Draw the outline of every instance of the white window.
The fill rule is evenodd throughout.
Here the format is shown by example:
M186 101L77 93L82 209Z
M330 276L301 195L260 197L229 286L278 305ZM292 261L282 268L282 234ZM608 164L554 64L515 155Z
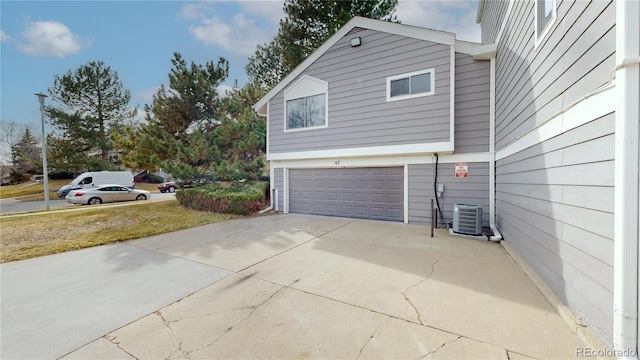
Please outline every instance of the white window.
M424 96L433 95L434 93L435 82L434 69L428 69L410 73L387 77L387 101L393 101Z
M301 98L286 101L287 117L287 130L322 126L326 126L326 95L324 94L315 95Z
M535 5L535 34L536 32L535 42L536 48L548 32L555 20L556 16L556 0L536 0Z
M284 132L307 130L323 128L327 127L328 123L328 83L324 81L305 75L284 91L285 105L284 128Z

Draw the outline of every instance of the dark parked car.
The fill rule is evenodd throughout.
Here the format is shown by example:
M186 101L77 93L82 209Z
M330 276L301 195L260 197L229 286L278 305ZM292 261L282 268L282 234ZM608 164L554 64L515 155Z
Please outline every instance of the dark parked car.
M177 185L175 182L164 182L160 184L156 187L161 191L159 192L165 193L167 192L172 193L176 190L178 186Z
M160 176L153 174L152 174L147 171L144 171L134 176L134 181L137 183L144 183L142 182L151 183L160 183L164 182L164 178Z

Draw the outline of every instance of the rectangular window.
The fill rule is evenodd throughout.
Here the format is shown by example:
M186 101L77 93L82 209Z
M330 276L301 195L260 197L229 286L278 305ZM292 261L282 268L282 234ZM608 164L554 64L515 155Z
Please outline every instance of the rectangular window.
M289 100L286 101L287 121L287 129L294 129L324 126L326 125L326 104L325 93L301 98Z
M536 0L536 9L535 13L536 25L536 46L539 44L546 34L554 21L556 16L556 0Z
M430 69L394 76L387 78L387 101L392 101L431 95L434 94L434 69Z

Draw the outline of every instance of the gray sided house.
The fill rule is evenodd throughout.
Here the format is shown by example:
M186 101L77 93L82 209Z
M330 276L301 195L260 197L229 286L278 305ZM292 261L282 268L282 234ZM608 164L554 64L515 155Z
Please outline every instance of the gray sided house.
M276 207L284 212L328 215L430 224L430 200L435 198L433 181L437 153L438 184L445 186L439 201L446 222L452 220L454 203L476 204L483 208L483 225L490 226L490 61L473 59L492 47L455 40L455 34L355 17L333 36L254 106L259 114L267 118L267 158L270 162L272 188L278 190ZM456 177L455 163L465 163L465 176Z
M271 187L279 192L274 205L283 213L306 213L430 224L430 199L440 199L445 222L452 221L454 204L476 204L483 208L482 223L524 267L533 270L547 296L562 303L564 317L583 338L617 351L608 355L638 357L639 222L640 52L640 1L480 0L476 19L482 30L481 44L455 40L455 34L361 18L350 21L254 106L267 120L267 157L270 162ZM434 179L437 171L436 190L443 190L441 196L435 196Z
M553 292L594 335L610 349L637 351L638 315L638 103L640 99L638 67L640 40L640 4L636 1L503 1L481 0L476 18L482 29L482 43L496 45L496 56L492 63L492 77L495 82L495 221L508 247L519 256L540 276Z

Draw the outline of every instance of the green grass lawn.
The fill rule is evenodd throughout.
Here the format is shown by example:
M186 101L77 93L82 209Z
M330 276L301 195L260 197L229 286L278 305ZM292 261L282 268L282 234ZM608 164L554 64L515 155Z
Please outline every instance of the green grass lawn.
M0 187L0 199L21 197L31 195L39 195L41 200L43 199L44 183L40 182L29 181L21 184ZM53 195L52 199L57 197L55 193L60 187L70 182L70 180L50 180L48 183L50 191Z
M136 202L127 206L117 205L100 205L90 209L78 211L60 211L22 216L0 218L0 262L8 262L74 250L170 232L231 219L238 216L196 211L184 208L176 201L163 201L161 202Z

